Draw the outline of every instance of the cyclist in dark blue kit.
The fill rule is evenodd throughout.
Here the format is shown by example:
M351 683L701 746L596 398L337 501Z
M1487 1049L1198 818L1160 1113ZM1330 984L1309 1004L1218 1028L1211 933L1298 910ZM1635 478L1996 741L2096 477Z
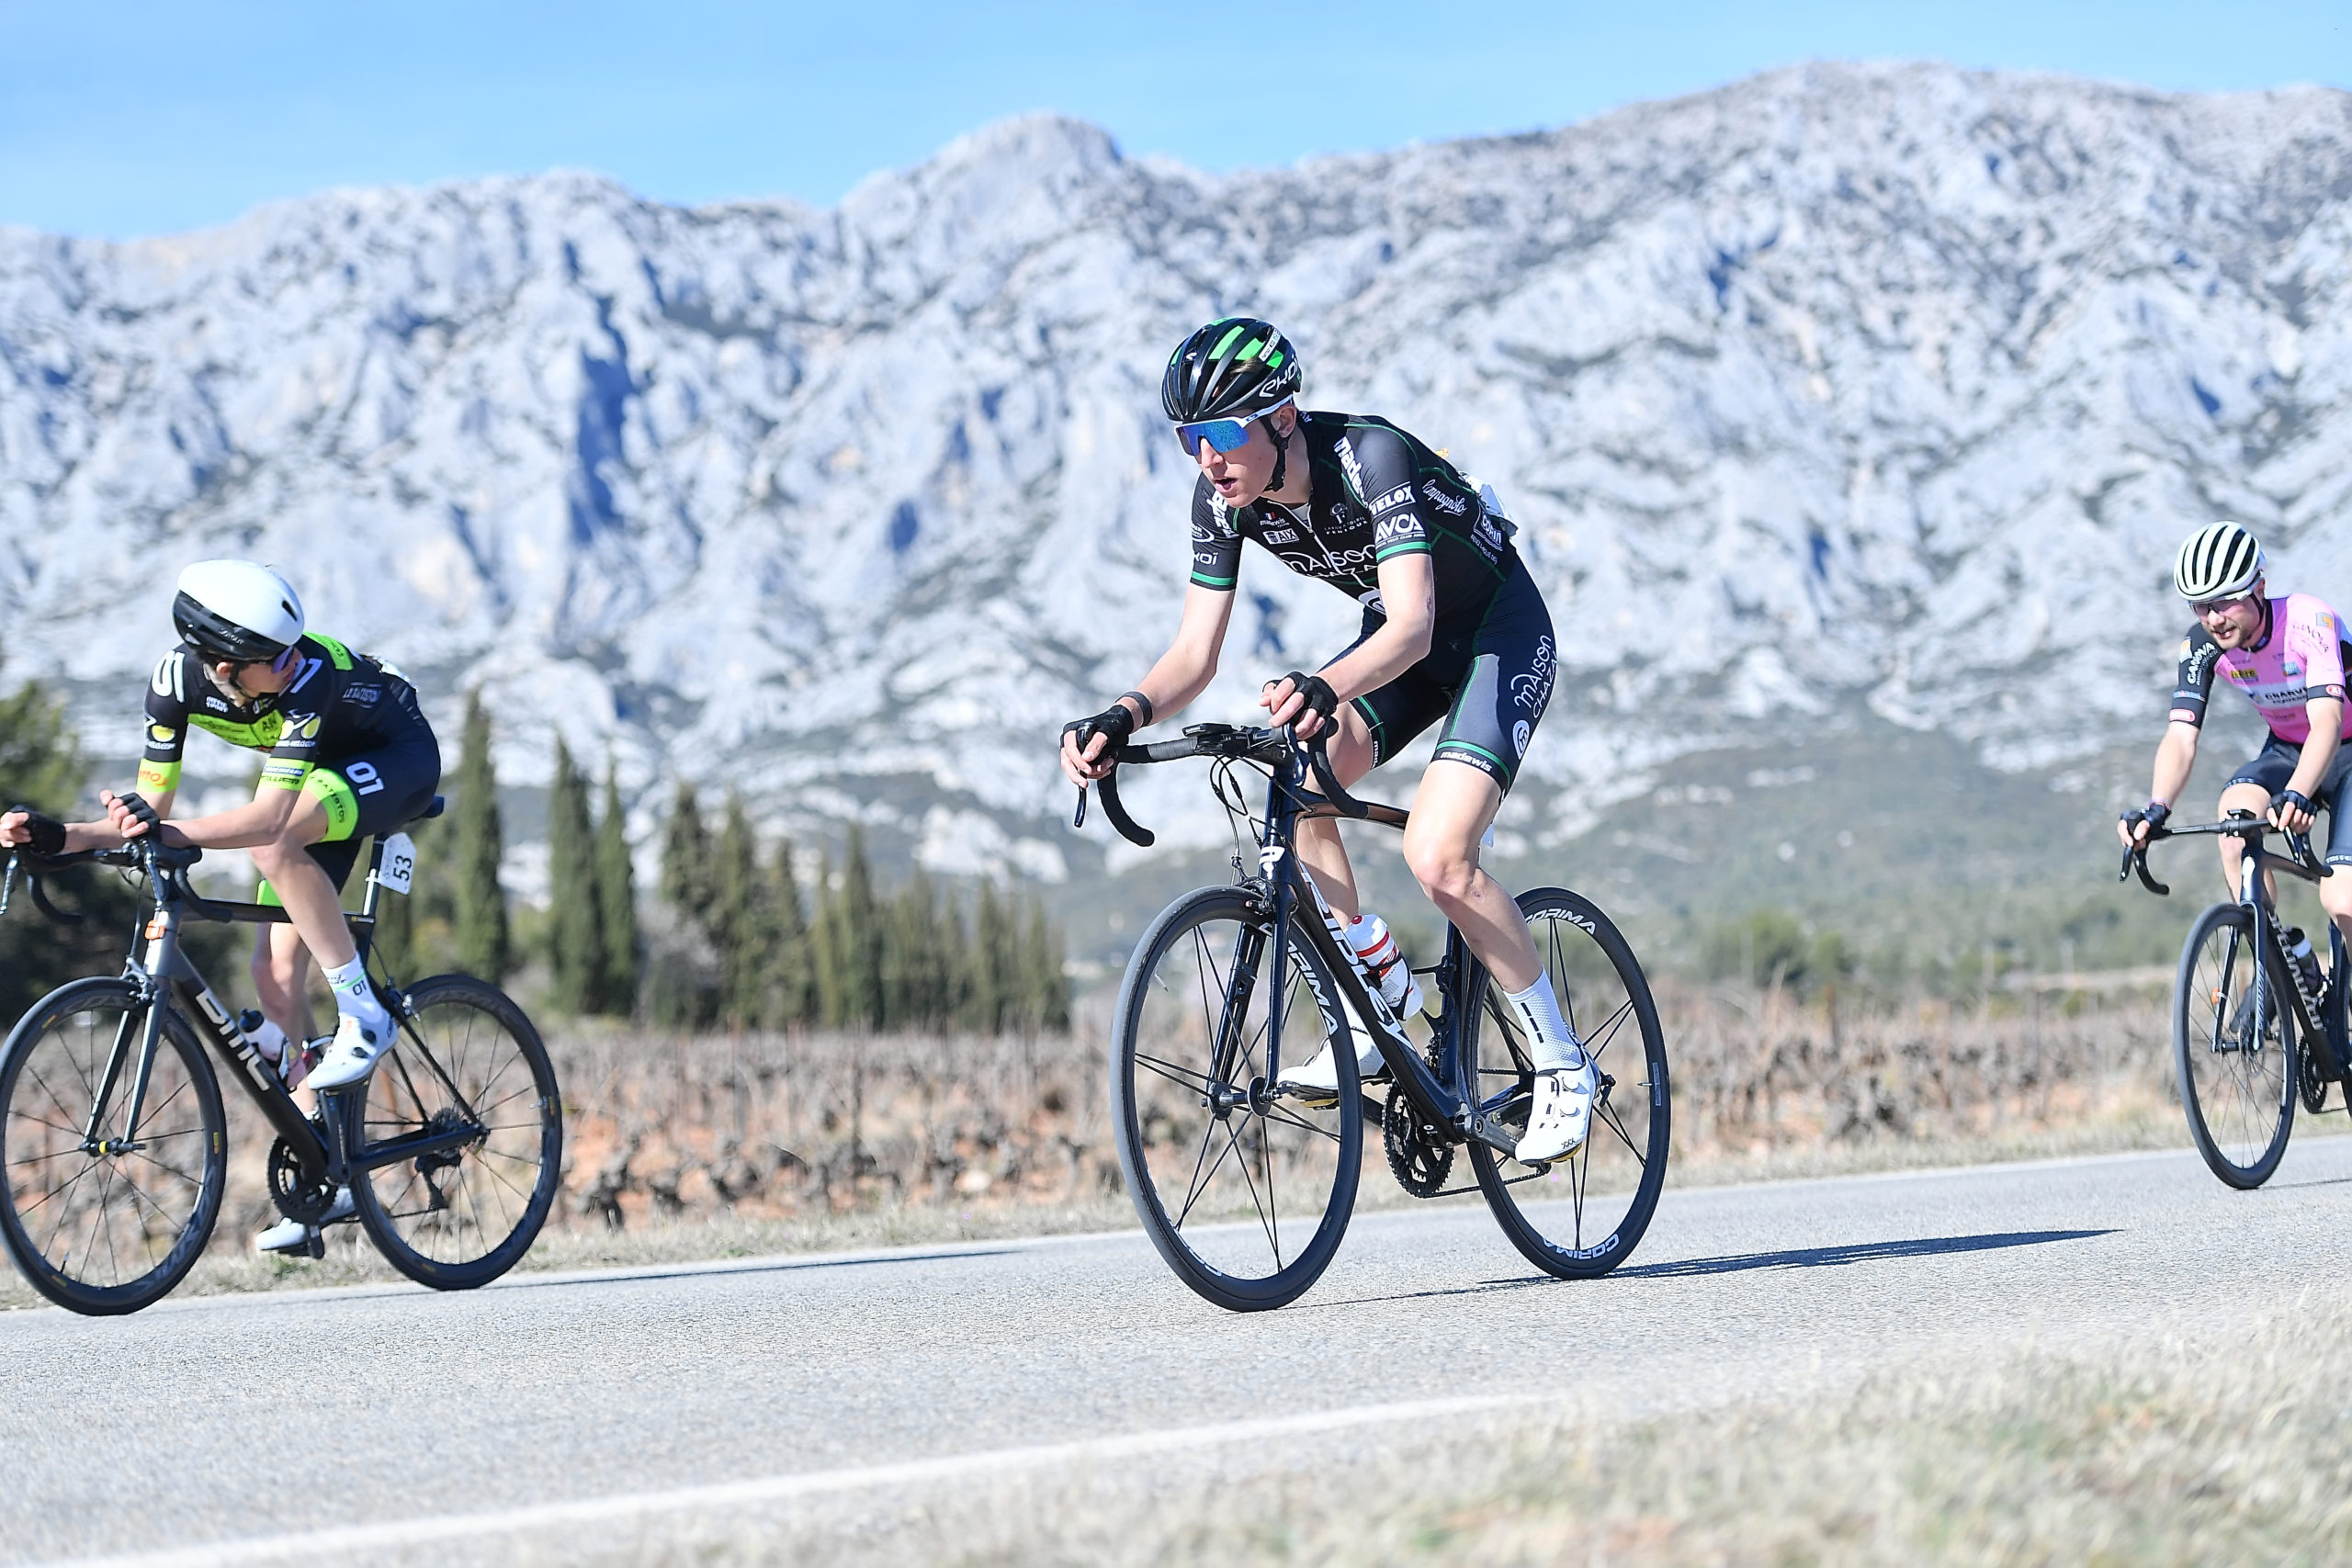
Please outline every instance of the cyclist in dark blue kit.
M1074 784L1106 774L1104 754L1135 730L1194 701L1215 675L1233 607L1243 540L1253 540L1294 571L1328 581L1365 607L1358 639L1315 674L1295 671L1265 683L1261 705L1306 739L1327 732L1329 760L1342 784L1352 784L1441 720L1440 738L1413 804L1403 852L1418 882L1493 974L1528 1030L1537 1069L1535 1102L1519 1159L1559 1159L1584 1143L1598 1073L1566 1021L1514 899L1480 867L1479 846L1517 773L1551 693L1557 656L1548 611L1510 540L1515 530L1446 459L1407 433L1374 416L1300 411L1296 350L1268 322L1238 317L1204 325L1179 345L1163 376L1163 405L1181 446L1200 469L1192 507L1193 570L1175 644L1116 705L1065 730L1061 761ZM1363 916L1336 822L1300 822L1297 852L1399 1016L1418 1007L1418 988L1381 921ZM1307 1100L1336 1094L1336 1066L1328 1053L1282 1074L1281 1089ZM1358 1037L1363 1074L1386 1070L1367 1035Z

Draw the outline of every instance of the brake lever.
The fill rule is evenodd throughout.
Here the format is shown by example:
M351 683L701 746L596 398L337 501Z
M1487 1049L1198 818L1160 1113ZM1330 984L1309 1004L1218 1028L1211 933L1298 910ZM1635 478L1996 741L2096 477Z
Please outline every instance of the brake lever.
M12 852L7 858L4 878L0 878L0 917L4 919L12 902L19 866L18 855Z
M1089 792L1086 786L1082 784L1078 787L1076 807L1071 825L1073 829L1081 829L1086 821L1088 808Z

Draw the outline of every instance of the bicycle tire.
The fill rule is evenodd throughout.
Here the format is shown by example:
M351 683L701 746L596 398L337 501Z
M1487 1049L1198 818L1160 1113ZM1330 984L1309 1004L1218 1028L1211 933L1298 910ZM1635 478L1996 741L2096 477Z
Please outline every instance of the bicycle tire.
M1651 990L1629 943L1595 903L1566 889L1543 886L1521 894L1518 901L1566 1014L1604 1074L1585 1145L1540 1170L1521 1166L1477 1139L1466 1145L1480 1189L1503 1232L1527 1260L1559 1279L1588 1279L1606 1275L1630 1257L1655 1214L1668 1168L1671 1138L1670 1080L1663 1036ZM1483 1109L1523 1132L1532 1086L1531 1066L1502 1001L1499 983L1488 977L1484 997L1464 1017L1461 1047L1464 1082L1477 1084ZM1639 1064L1630 1074L1615 1071L1631 1055ZM1481 1038L1490 1042L1482 1068Z
M2239 904L2211 905L2195 921L2184 944L2174 995L2174 1047L2178 1087L2193 1142L2211 1170L2226 1184L2244 1190L2260 1187L2275 1171L2289 1140L2300 1085L2293 1010L2272 1001L2265 1010L2278 1022L2275 1032L2250 1017L2252 990L2239 988L2241 976L2250 980L2260 962L2264 996L2278 998L2289 982L2273 953L2254 952L2251 913ZM2249 1045L2247 1025L2256 1024Z
M406 991L399 1039L368 1079L364 1096L343 1096L353 1124L356 1162L364 1166L372 1148L421 1132L463 1124L470 1106L482 1135L462 1146L356 1173L350 1184L358 1219L379 1251L402 1275L438 1291L475 1289L503 1275L527 1253L552 1206L561 1175L562 1120L560 1092L543 1042L523 1010L499 989L469 975L444 975L419 981Z
M0 1238L28 1283L48 1301L84 1315L118 1315L141 1310L174 1291L203 1251L217 1222L225 1185L225 1122L216 1074L189 1024L166 1004L140 1128L118 1129L129 1100L131 1063L117 1085L105 1127L130 1147L103 1154L89 1153L83 1140L98 1079L119 1030L138 1030L147 1005L130 982L92 977L59 987L24 1014L0 1049Z
M1263 1311L1285 1305L1311 1287L1329 1265L1351 1215L1362 1170L1363 1114L1353 1048L1336 1050L1339 1097L1329 1108L1311 1107L1263 1092L1267 980L1261 969L1272 924L1264 905L1240 886L1198 889L1172 902L1141 936L1121 987L1109 1049L1113 1126L1127 1189L1148 1236L1170 1269L1196 1293L1227 1311ZM1287 945L1293 971L1283 986L1283 1060L1302 1061L1336 1040L1348 1048L1351 1038L1335 985L1294 914ZM1303 1188L1314 1227L1304 1244L1284 1249L1282 1199ZM1221 1024L1238 999L1238 1028ZM1225 1063L1217 1060L1220 1038L1231 1041Z

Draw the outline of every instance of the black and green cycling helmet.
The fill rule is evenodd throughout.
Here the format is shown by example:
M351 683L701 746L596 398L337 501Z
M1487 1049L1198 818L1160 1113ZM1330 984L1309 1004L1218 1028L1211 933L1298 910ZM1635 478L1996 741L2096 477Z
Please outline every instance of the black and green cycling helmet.
M1288 340L1269 322L1250 318L1230 318L1208 323L1189 335L1170 357L1162 380L1163 408L1169 419L1180 425L1212 420L1251 420L1296 397L1302 385L1298 356Z

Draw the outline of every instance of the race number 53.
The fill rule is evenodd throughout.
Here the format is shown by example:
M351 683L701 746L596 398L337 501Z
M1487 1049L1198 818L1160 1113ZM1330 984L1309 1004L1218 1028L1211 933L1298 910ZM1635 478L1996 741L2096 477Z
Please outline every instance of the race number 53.
M379 880L380 886L389 890L405 895L412 891L414 864L414 848L412 839L406 833L396 833L386 839Z

